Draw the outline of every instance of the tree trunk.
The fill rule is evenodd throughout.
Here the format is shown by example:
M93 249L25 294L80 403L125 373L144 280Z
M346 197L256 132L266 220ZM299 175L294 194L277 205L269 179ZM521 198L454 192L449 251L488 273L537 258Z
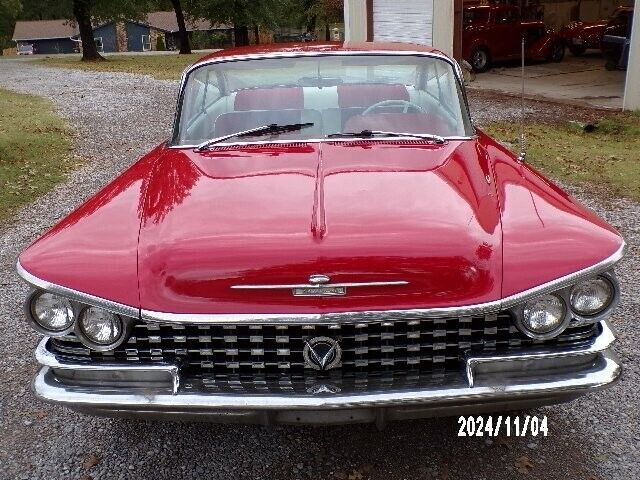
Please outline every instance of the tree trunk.
M188 33L186 27L184 15L181 4L180 0L171 0L171 2L175 12L179 30L178 36L180 47L179 54L192 54L191 50Z
M315 34L317 23L317 17L316 15L312 15L307 23L307 32L309 32Z
M93 34L91 22L90 0L73 0L73 12L79 29L80 37L82 44L82 61L100 61L104 59L97 50L97 48Z
M327 41L331 41L330 26L327 22L325 25L325 36Z
M255 44L258 45L260 44L260 37L259 26L256 24L255 23L253 27L255 39Z
M249 45L249 41L248 28L246 25L234 25L235 46L244 46Z

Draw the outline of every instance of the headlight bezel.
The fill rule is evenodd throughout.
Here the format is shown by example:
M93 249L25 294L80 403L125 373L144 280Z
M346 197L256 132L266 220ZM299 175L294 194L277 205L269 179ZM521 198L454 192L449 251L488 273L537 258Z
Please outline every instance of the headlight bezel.
M619 285L615 276L608 272L579 281L572 285L568 292L569 306L573 312L575 320L585 323L592 323L596 319L608 315L617 305L619 301ZM601 279L607 282L611 288L613 294L603 309L598 312L591 314L587 314L581 313L575 310L571 301L571 297L575 288L582 283L593 279Z
M84 345L92 350L100 352L109 351L115 349L123 343L129 338L133 325L133 321L129 318L103 308L91 305L83 305L74 324L74 333ZM119 337L113 342L108 344L98 343L89 338L83 329L82 322L83 315L85 315L87 310L92 309L100 309L113 315L120 321L121 327L121 332Z
M40 288L32 288L26 297L23 306L26 318L34 329L38 332L46 336L55 338L74 333L82 344L88 348L95 351L109 351L116 348L129 339L129 337L136 319L102 306L80 302L68 296ZM99 344L92 341L83 333L79 325L81 316L85 310L91 308L97 308L116 315L121 322L122 332L117 341L110 344ZM62 330L57 331L49 330L40 325L36 319L34 308L35 304L35 300L43 294L55 295L68 301L71 306L73 314L73 321L70 326Z
M530 338L538 340L543 340L555 338L561 334L566 328L594 324L607 319L618 304L620 300L620 289L618 281L613 270L608 270L582 278L558 289L550 291L542 291L533 296L526 298L510 309L515 319L515 325L521 332ZM565 317L558 328L543 334L538 334L527 329L523 322L525 305L529 302L539 297L550 294L554 295L562 299L565 305ZM571 301L571 293L576 286L583 282L601 277L611 285L613 291L613 295L607 306L601 311L593 315L584 315L580 314L574 310Z
M49 291L37 289L32 289L25 299L24 308L25 315L35 330L40 333L52 337L57 337L65 335L73 331L77 319L78 312L76 303L67 297ZM35 311L35 303L38 298L44 294L48 294L59 297L68 301L71 307L73 316L73 320L67 328L60 330L50 330L41 325L38 321Z
M522 333L531 338L537 340L545 340L557 337L565 330L572 320L571 312L566 297L556 291L537 295L524 301L515 308L515 319L516 326ZM526 326L524 318L524 311L528 303L548 295L556 296L562 302L564 309L564 314L560 322L556 328L547 332L541 333L531 330Z

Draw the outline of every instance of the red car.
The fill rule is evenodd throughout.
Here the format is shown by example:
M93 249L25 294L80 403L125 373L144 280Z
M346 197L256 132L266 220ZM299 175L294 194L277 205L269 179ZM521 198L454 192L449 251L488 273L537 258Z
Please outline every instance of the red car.
M547 30L543 22L539 21L525 21L521 19L519 7L503 5L472 6L464 8L464 22L462 40L462 56L473 68L477 72L483 72L489 69L495 62L520 59L522 55L522 38L525 37L525 56L526 60L560 62L564 57L565 44L563 39L557 34Z
M565 41L571 53L576 56L580 56L584 54L587 49L600 49L602 38L607 27L617 27L620 35L626 35L626 23L629 12L633 12L633 7L618 7L609 18L596 22L585 22L579 21L573 22L561 29L559 33Z
M33 288L25 302L26 318L44 336L35 355L42 367L33 383L38 398L92 414L268 423L330 423L373 422L457 413L524 408L563 401L612 385L622 372L611 346L615 338L607 319L621 296L613 269L623 254L625 242L613 228L471 123L461 71L457 63L438 51L419 45L326 43L232 49L209 55L189 68L183 76L173 134L22 252L16 270Z

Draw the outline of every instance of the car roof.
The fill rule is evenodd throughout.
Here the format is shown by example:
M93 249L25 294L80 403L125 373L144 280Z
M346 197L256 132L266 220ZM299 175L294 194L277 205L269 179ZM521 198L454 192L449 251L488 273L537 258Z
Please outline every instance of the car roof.
M197 61L194 66L216 60L234 59L234 60L256 56L275 54L285 54L296 53L305 54L343 52L356 52L360 53L373 52L389 52L408 51L430 53L447 56L440 51L429 46L406 43L380 42L309 42L307 43L295 43L256 45L224 49L206 56Z

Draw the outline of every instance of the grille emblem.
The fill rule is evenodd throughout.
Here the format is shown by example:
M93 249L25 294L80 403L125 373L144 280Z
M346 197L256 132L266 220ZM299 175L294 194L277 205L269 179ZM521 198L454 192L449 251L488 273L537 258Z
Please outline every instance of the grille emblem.
M315 384L308 388L307 389L307 393L316 394L320 394L324 393L335 394L340 392L341 388L337 386L330 384Z
M342 349L336 340L331 338L322 336L323 337L315 337L305 341L305 345L303 351L303 355L306 367L309 368L322 371L330 370L341 366Z

